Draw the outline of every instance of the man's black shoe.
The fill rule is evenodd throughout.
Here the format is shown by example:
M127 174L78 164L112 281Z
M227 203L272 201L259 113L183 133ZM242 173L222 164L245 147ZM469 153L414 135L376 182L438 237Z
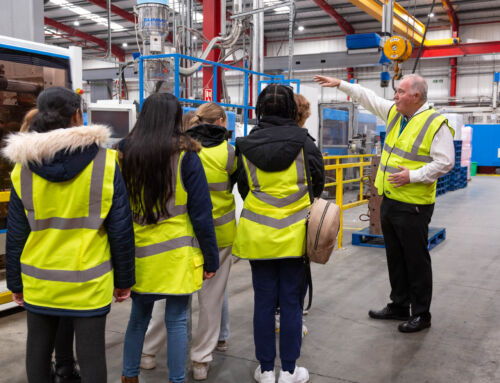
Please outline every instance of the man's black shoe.
M81 377L78 369L75 362L74 364L70 365L58 366L55 368L54 383L81 383Z
M427 328L431 327L431 320L427 319L422 316L415 316L413 317L407 321L402 323L398 326L398 330L401 332L406 333L411 333L420 331Z
M406 309L402 308L395 308L388 305L382 309L378 311L372 310L369 311L369 316L374 319L399 320L408 320L410 317L409 312L409 308Z

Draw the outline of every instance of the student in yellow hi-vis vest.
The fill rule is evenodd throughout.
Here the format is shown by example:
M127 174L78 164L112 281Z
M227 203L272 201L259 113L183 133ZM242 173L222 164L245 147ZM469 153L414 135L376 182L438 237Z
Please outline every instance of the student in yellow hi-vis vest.
M369 310L369 316L374 319L401 320L397 330L404 333L418 332L431 326L432 270L430 254L428 250L428 228L434 209L437 179L453 168L455 157L453 138L454 131L445 117L432 108L427 101L427 83L420 75L412 74L404 77L397 85L394 96L394 102L378 96L372 91L357 84L350 84L335 78L315 76L315 81L326 87L337 87L387 123L387 130L380 163L375 182L379 194L384 196L381 206L381 223L385 244L391 290L389 303L380 310Z
M206 177L198 153L201 149L200 144L181 131L182 109L174 95L157 93L150 96L144 103L136 125L130 134L120 143L122 171L129 196L134 220L136 267L136 283L132 290L132 310L125 337L122 382L138 382L139 368L144 338L156 300L166 299L165 320L167 331L167 360L170 383L185 383L185 368L187 349L187 334L186 317L188 308L189 296L201 288L203 280L213 278L218 267L218 252L212 215L212 205Z
M124 183L118 166L116 152L101 147L111 134L105 126L82 126L81 101L79 96L66 88L54 87L41 92L37 100L38 113L31 119L29 132L10 136L3 154L16 164L11 174L12 185L8 216L7 239L7 283L15 302L26 307L28 330L26 366L29 383L51 382L51 359L58 325L62 318L71 318L75 331L77 357L80 366L82 383L105 383L107 379L105 356L105 324L113 296L120 302L127 298L134 283L134 238L131 213Z
M257 358L260 364L254 372L254 380L264 383L275 382L274 365L276 354L275 312L279 298L280 312L280 355L282 367L279 376L279 383L304 383L310 381L307 368L295 366L300 354L302 335L302 308L305 274L304 260L306 237L306 218L310 204L309 187L316 198L321 194L324 183L324 167L321 154L306 130L299 127L296 121L297 109L292 88L281 85L269 85L259 95L256 110L258 124L247 137L236 139L238 166L242 168L238 178L238 188L244 200L244 206L241 214L232 253L240 258L250 260L254 293L254 339ZM309 186L308 178L313 181Z
M209 364L212 359L212 351L217 347L221 324L221 313L232 260L232 246L236 230L235 209L235 203L232 188L234 184L237 166L234 148L227 140L227 117L223 108L215 103L206 103L197 108L195 115L191 120L191 127L186 133L201 143L202 149L199 155L203 165L209 186L213 208L212 212L219 253L219 268L216 276L210 280L204 282L203 287L198 293L199 309L198 327L194 333L190 352L193 365L193 379L198 380L207 379Z

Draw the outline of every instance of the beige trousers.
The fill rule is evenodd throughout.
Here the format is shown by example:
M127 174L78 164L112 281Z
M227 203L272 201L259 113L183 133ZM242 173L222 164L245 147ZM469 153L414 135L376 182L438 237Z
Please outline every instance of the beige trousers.
M221 317L221 312L227 283L232 262L232 246L219 249L219 268L213 278L204 281L202 289L198 291L199 315L197 328L194 332L191 348L191 360L201 363L209 362L213 360L212 352L216 347L220 331Z

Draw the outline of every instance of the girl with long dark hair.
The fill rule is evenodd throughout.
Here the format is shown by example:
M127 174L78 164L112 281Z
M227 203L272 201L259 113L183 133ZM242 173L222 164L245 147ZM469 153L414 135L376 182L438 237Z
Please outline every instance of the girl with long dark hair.
M134 283L134 249L132 220L127 194L117 162L117 152L101 147L110 137L109 129L101 125L83 126L79 95L60 86L45 89L37 98L38 113L31 119L29 131L10 136L3 151L5 156L16 163L11 175L12 185L8 216L6 256L7 284L13 295L13 300L26 308L28 330L26 368L29 383L52 383L50 364L58 327L65 318L73 322L76 340L76 350L83 383L105 383L107 379L105 351L105 326L113 295L118 302L127 298ZM71 328L65 340L72 336Z
M295 365L300 353L302 334L302 308L305 270L304 263L306 236L305 222L310 202L309 188L315 197L320 196L324 182L323 158L306 129L301 129L296 122L297 108L292 89L281 85L269 85L259 95L256 110L258 124L247 137L236 139L236 151L239 156L238 166L242 169L238 179L238 188L245 202L238 225L233 251L237 257L250 260L254 293L254 339L257 359L260 363L253 376L257 382L268 383L275 382L274 361L276 356L275 327L275 315L278 299L280 307L280 355L282 366L278 383L305 383L310 380L307 369Z
M133 216L136 247L136 284L132 289L132 310L125 338L122 382L138 382L139 368L144 339L155 301L166 298L165 320L167 331L167 361L170 383L181 383L185 382L185 367L187 348L186 314L190 295L201 288L203 280L213 278L218 267L218 252L212 217L212 206L206 177L198 154L200 145L182 132L182 110L178 101L173 95L156 93L146 99L135 127L126 139L120 143L122 171L129 195Z

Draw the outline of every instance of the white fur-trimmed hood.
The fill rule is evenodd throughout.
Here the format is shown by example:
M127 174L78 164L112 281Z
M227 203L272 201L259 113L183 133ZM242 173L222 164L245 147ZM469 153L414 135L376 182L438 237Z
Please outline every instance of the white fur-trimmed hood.
M44 161L50 162L56 153L62 150L66 150L68 154L82 148L95 144L101 146L108 140L111 134L110 129L104 125L89 125L62 129L58 129L43 133L33 132L18 133L9 135L5 141L6 145L2 152L3 156L12 162L27 165L30 161L39 165Z

